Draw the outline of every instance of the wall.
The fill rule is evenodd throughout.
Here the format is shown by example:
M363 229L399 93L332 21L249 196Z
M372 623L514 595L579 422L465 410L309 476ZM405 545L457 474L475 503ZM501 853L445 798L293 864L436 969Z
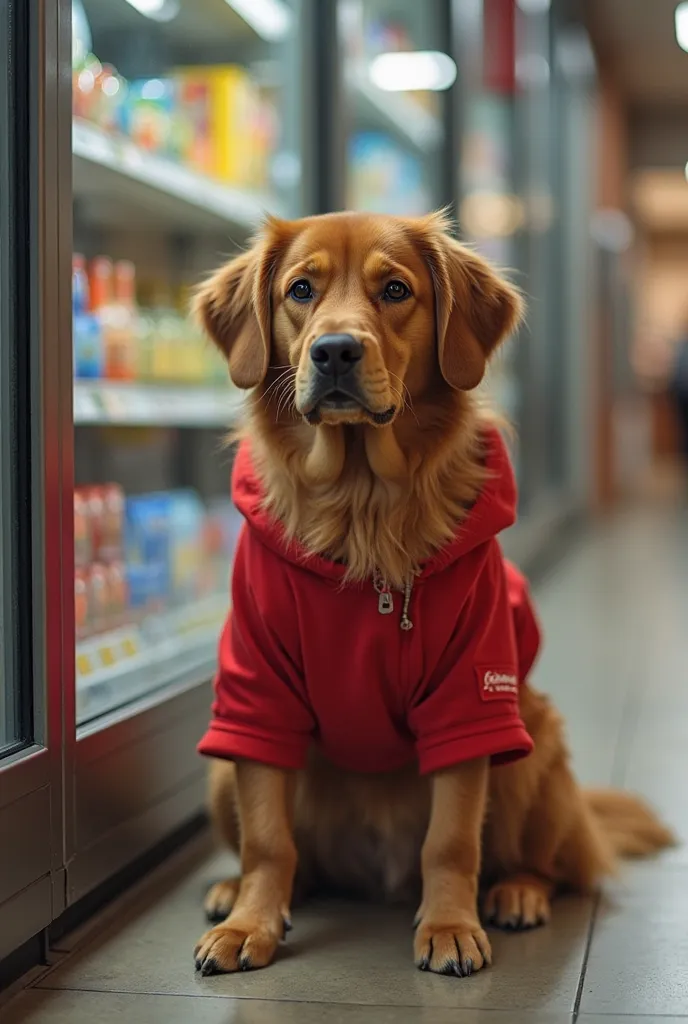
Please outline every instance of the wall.
M688 233L680 235L647 235L644 240L642 258L637 276L639 311L639 330L636 339L637 361L652 390L652 443L654 456L660 460L677 454L677 438L672 407L663 390L663 385L670 370L674 340L688 328Z

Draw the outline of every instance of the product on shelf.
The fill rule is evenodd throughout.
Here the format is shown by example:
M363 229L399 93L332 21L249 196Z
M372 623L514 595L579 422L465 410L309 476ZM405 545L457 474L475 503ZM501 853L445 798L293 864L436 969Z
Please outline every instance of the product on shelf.
M73 333L74 373L77 378L99 378L103 376L104 367L102 330L98 318L90 312L89 284L86 269L86 261L81 254L73 254Z
M200 583L199 572L202 562L202 553L203 527L205 511L200 498L192 491L175 491L168 495L169 506L170 562L169 568L171 593L175 602L184 604L198 596Z
M405 215L426 213L430 207L430 197L423 181L423 171L421 161L415 156L399 146L388 136L383 133L365 131L353 135L349 144L349 205L355 210Z
M174 151L172 128L175 104L175 84L172 80L156 79L129 82L126 104L122 112L120 127L139 147L153 153L172 155Z
M76 253L73 258L74 355L74 374L76 378L149 381L161 383L211 384L216 383L229 387L225 363L220 354L188 316L179 311L188 306L188 296L181 291L172 295L169 288L157 283L147 297L156 302L156 307L141 307L137 301L136 268L130 260L114 261L106 256L98 256L87 265L82 255Z
M108 256L97 256L90 265L91 307L100 324L103 342L104 376L109 379L122 380L131 380L136 378L135 322L136 318L133 298L135 289L133 264L128 261L119 261L114 265Z
M189 67L178 70L181 104L191 114L191 129L190 150L183 156L201 171L226 182L249 187L253 184L254 167L252 130L259 108L257 91L247 72L241 67L229 65Z
M209 65L181 67L165 77L126 82L112 66L102 64L94 54L78 52L73 67L73 115L92 122L109 134L126 136L141 149L151 154L180 162L204 174L229 184L248 189L265 189L269 183L269 166L277 135L277 118L273 100L254 80L246 69L237 65Z
M99 526L99 539L98 558L109 564L117 564L123 557L124 511L124 496L122 488L118 484L110 483L99 488L101 518Z
M88 573L87 569L77 566L75 569L75 629L77 641L83 639L89 635L90 629L89 602L88 587Z
M91 536L89 503L84 489L76 489L74 493L74 539L75 563L77 567L85 568L91 562L93 550Z
M76 488L74 500L75 530L75 622L77 639L82 640L168 609L191 606L194 602L210 595L227 593L230 568L242 518L228 498L212 500L206 507L194 490L176 490L125 497L117 484Z

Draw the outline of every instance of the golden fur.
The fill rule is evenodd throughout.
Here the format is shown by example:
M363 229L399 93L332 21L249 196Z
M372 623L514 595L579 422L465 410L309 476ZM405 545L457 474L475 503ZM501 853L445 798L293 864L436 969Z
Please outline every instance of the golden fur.
M271 220L253 248L220 270L198 292L197 309L209 333L226 354L234 383L253 389L246 428L271 511L307 549L347 564L350 579L363 579L379 572L391 586L402 587L420 565L450 539L485 481L480 435L486 416L472 392L482 379L489 356L521 318L521 298L477 255L450 238L442 215L411 219L342 214L291 222ZM586 794L577 786L570 769L561 720L547 698L524 685L520 711L536 746L529 759L491 770L479 762L423 779L412 766L397 773L365 776L343 772L314 754L307 770L294 774L256 765L215 762L211 772L211 812L222 841L242 854L242 877L215 885L205 901L209 917L229 919L205 935L197 947L197 964L204 973L268 964L288 918L294 872L304 892L324 883L377 898L400 899L422 890L415 945L415 961L421 968L463 975L490 962L489 942L476 915L478 873L485 890L484 917L503 927L529 927L548 920L551 896L560 887L586 891L614 869L618 855L652 852L673 839L641 801L614 791ZM359 402L344 407L316 401L318 378L310 353L316 338L333 331L359 338L363 354L356 368ZM289 289L307 279L313 300L296 301ZM402 302L386 300L390 279L396 296L400 281L410 293Z

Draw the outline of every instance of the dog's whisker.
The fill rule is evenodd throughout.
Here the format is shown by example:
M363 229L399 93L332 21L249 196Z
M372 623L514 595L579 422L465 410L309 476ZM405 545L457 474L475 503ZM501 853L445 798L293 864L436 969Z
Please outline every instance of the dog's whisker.
M290 380L285 380L281 388L277 406L277 416L279 417L282 411L288 406L290 399L293 400L295 393L294 387L290 386Z
M292 376L295 378L296 371L291 367L281 374L269 387L264 393L264 396L267 400L268 405L272 399L280 394L285 384L288 388L290 382L288 377ZM293 373L289 373L293 370Z

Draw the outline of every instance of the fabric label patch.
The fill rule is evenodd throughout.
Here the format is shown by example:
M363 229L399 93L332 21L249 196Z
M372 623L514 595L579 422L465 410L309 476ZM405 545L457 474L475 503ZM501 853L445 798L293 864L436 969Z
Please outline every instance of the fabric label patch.
M476 670L481 700L487 701L518 697L519 682L518 676L512 668L501 668L477 666Z

